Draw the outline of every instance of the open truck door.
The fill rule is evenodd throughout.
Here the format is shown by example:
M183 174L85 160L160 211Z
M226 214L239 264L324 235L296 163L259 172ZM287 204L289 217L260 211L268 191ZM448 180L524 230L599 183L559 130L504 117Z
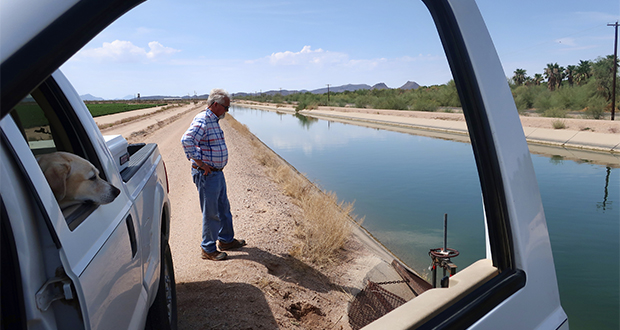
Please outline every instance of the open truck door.
M476 262L450 278L448 288L430 289L367 326L363 329L568 329L568 319L561 306L551 247L542 203L533 165L516 107L499 59L482 17L474 0L423 0L434 20L454 78L467 124L480 181L485 219L487 258Z

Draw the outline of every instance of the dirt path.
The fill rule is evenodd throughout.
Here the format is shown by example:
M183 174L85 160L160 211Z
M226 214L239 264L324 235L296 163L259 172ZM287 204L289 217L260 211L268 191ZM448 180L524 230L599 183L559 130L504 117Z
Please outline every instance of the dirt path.
M253 158L254 148L247 138L231 128L226 119L221 122L229 150L229 163L224 170L234 221L236 236L247 240L248 245L241 250L229 253L229 260L221 262L205 261L200 258L201 216L197 192L190 175L190 163L186 159L180 146L180 139L198 110L187 113L146 135L135 136L132 140L158 143L167 168L170 185L170 197L172 205L171 236L170 242L174 261L177 286L180 329L350 329L346 313L351 294L360 288L365 274L377 263L376 257L357 241L350 240L337 263L320 270L288 255L296 240L294 233L296 223L303 220L302 212L264 172L264 168ZM103 134L130 134L137 128L127 125L123 127L103 130Z

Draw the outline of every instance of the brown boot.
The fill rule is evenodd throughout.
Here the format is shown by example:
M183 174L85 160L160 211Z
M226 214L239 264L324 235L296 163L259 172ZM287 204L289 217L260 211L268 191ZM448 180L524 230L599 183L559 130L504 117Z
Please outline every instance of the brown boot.
M217 242L217 246L220 251L235 249L239 248L246 245L246 241L242 239L233 239L230 243L225 243L219 240Z
M227 254L224 252L215 251L210 253L208 253L201 249L202 253L201 257L204 259L210 260L217 261L225 260L227 258Z

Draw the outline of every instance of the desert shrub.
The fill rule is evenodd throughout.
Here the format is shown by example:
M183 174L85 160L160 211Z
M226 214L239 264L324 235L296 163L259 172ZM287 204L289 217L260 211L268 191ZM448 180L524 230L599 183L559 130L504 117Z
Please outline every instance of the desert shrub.
M423 98L416 100L413 105L413 109L417 111L435 111L439 108L439 104L435 100Z
M362 95L357 97L356 96L354 103L355 103L355 107L360 108L365 108L369 106L373 103L373 97L369 95Z
M566 128L565 122L561 120L556 120L552 122L552 125L554 129L562 129Z
M306 101L304 100L298 102L295 108L296 111L302 110L307 108L308 105Z
M272 103L276 103L279 104L284 102L284 97L280 94L276 94L272 96L271 101Z
M533 104L537 111L541 113L545 113L544 112L553 108L559 108L559 107L556 103L556 99L555 101L552 97L552 93L550 91L546 90L541 92L540 92L536 97Z
M378 109L385 109L404 110L408 110L408 105L406 99L402 97L398 96L387 98L377 98L373 104L373 108Z
M602 97L598 96L593 96L595 97L590 98L588 102L589 105L586 110L586 116L590 118L596 119L600 119L603 118L607 104L606 100Z
M567 111L563 109L559 108L555 107L557 108L551 108L546 110L541 114L545 117L560 118L565 118L567 113Z
M588 106L589 100L594 93L588 88L584 86L585 87L576 87L564 88L561 92L568 101L566 108L572 110L582 110Z
M437 100L441 106L452 107L461 107L460 99L456 87L454 80L450 80L446 85L442 85L438 92L437 96Z
M534 102L537 95L537 89L533 86L519 86L513 90L513 98L514 96L516 106L518 110L525 110L530 109L534 107Z

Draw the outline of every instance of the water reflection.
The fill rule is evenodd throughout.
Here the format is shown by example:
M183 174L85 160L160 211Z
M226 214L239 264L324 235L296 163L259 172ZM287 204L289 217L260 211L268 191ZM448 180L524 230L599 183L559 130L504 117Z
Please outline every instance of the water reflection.
M295 113L293 116L298 119L301 126L309 130L311 126L319 121L318 119L311 117L310 117Z
M550 157L550 163L554 165L561 165L564 160L564 157L559 155L554 155Z
M612 210L611 205L614 202L610 201L608 203L609 189L609 181L611 172L611 168L610 167L606 167L606 176L605 181L604 194L603 201L599 203L596 204L598 208L603 210L604 211L609 207L610 210Z

